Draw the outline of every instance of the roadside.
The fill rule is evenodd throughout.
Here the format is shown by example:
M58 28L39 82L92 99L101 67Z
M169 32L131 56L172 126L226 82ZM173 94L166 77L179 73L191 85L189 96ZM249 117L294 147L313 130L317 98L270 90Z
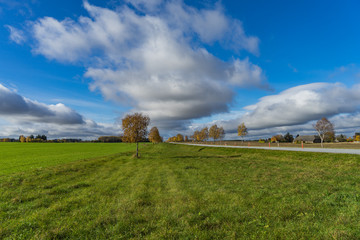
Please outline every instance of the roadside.
M309 152L333 153L348 154L355 154L360 155L360 149L348 149L328 148L305 148L285 147L268 147L248 146L239 146L219 145L202 144L184 143L178 143L172 142L170 143L177 144L181 144L197 146L214 147L236 148L260 149L267 150L275 150L288 151Z

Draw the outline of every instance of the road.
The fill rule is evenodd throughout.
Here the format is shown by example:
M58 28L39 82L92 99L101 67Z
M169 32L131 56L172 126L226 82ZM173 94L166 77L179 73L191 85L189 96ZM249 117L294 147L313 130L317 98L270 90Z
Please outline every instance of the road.
M216 147L237 148L257 149L270 150L276 150L289 151L308 152L312 152L329 153L350 154L355 154L360 155L360 149L346 149L326 148L302 148L282 147L263 147L239 146L219 145L201 144L181 143L173 143L176 144L181 144L197 146L212 147Z

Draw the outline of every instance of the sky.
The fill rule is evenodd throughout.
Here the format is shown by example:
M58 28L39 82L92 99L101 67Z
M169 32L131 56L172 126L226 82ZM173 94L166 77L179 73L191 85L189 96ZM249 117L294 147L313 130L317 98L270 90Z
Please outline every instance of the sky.
M17 137L21 135L44 134L51 138L71 138L94 139L102 135L121 135L121 119L127 114L139 112L150 116L152 126L157 126L165 139L178 133L190 135L196 130L215 124L225 127L226 139L237 139L237 126L244 121L249 130L248 139L266 138L278 134L309 135L316 134L313 125L324 116L334 123L336 133L351 136L360 131L360 16L358 12L360 1L254 1L206 0L192 1L168 0L70 0L0 0L0 137Z

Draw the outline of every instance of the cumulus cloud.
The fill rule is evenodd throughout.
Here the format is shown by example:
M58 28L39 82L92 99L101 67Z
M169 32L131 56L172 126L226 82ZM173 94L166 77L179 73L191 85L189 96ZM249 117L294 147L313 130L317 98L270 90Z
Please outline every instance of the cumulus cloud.
M355 85L350 88L341 83L315 83L297 86L286 90L275 95L271 95L260 98L256 104L245 107L246 112L241 116L237 118L228 120L218 120L217 123L224 126L225 130L229 133L228 137L236 138L237 126L244 121L249 130L250 137L260 137L269 136L282 133L283 134L289 131L294 133L309 134L316 134L312 126L315 122L323 117L328 117L334 124L337 131L342 133L358 131L355 129L360 128L360 85Z
M0 116L4 117L11 118L16 121L28 121L45 123L68 124L83 124L84 120L82 116L78 113L63 104L59 103L55 105L48 105L41 103L25 98L13 91L0 84Z
M32 100L26 98L0 84L0 125L2 130L0 134L0 137L12 137L16 138L20 135L29 135L44 134L51 138L73 138L92 139L106 135L119 135L121 130L119 123L109 124L97 123L93 120L87 119L77 112L61 103L53 105L49 105Z
M115 10L98 7L84 1L84 6L90 17L82 16L75 20L68 18L60 21L50 17L41 18L32 23L32 32L35 43L34 53L43 55L49 59L70 63L83 63L87 70L85 76L93 80L89 88L94 91L99 90L106 99L132 106L134 111L140 111L149 115L155 121L169 125L169 120L180 125L192 119L228 111L228 106L233 100L235 87L258 87L267 88L266 79L260 67L250 62L248 58L242 59L235 58L227 62L215 57L206 49L206 45L219 42L223 47L239 51L244 50L258 55L258 38L246 34L240 21L227 17L219 4L210 9L196 9L187 5L180 1L140 0L129 0Z
M85 119L83 124L74 125L74 124L61 125L53 123L45 123L27 122L20 125L16 124L17 123L5 122L1 123L2 130L0 134L0 138L7 137L17 138L21 135L29 136L30 135L45 134L49 139L62 138L80 138L84 140L92 140L97 138L101 136L119 135L121 133L120 128L117 124L107 124L95 123L94 121Z
M251 111L243 116L243 120L248 123L248 126L254 129L260 128L295 125L305 123L309 121L318 119L322 117L330 117L342 113L352 113L360 109L360 85L356 85L349 89L344 85L340 83L311 83L313 84L302 85L288 89L276 95L272 95L261 98L258 103L246 107L246 109Z

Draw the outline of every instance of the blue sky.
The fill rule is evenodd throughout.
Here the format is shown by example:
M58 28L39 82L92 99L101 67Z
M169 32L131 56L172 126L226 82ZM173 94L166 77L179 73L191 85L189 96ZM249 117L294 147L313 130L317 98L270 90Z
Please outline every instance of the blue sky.
M165 137L179 132L190 135L195 129L216 123L225 127L227 138L236 138L236 126L244 121L249 129L249 138L267 137L276 134L314 134L312 123L325 115L334 122L336 131L351 136L360 129L360 68L359 55L360 30L358 26L360 21L358 1L211 1L167 1L157 0L89 1L0 0L0 125L0 137L36 134L47 134L50 138L67 137L95 138L101 135L115 135L121 132L119 121L124 114L137 111L150 115L153 125L158 126Z

